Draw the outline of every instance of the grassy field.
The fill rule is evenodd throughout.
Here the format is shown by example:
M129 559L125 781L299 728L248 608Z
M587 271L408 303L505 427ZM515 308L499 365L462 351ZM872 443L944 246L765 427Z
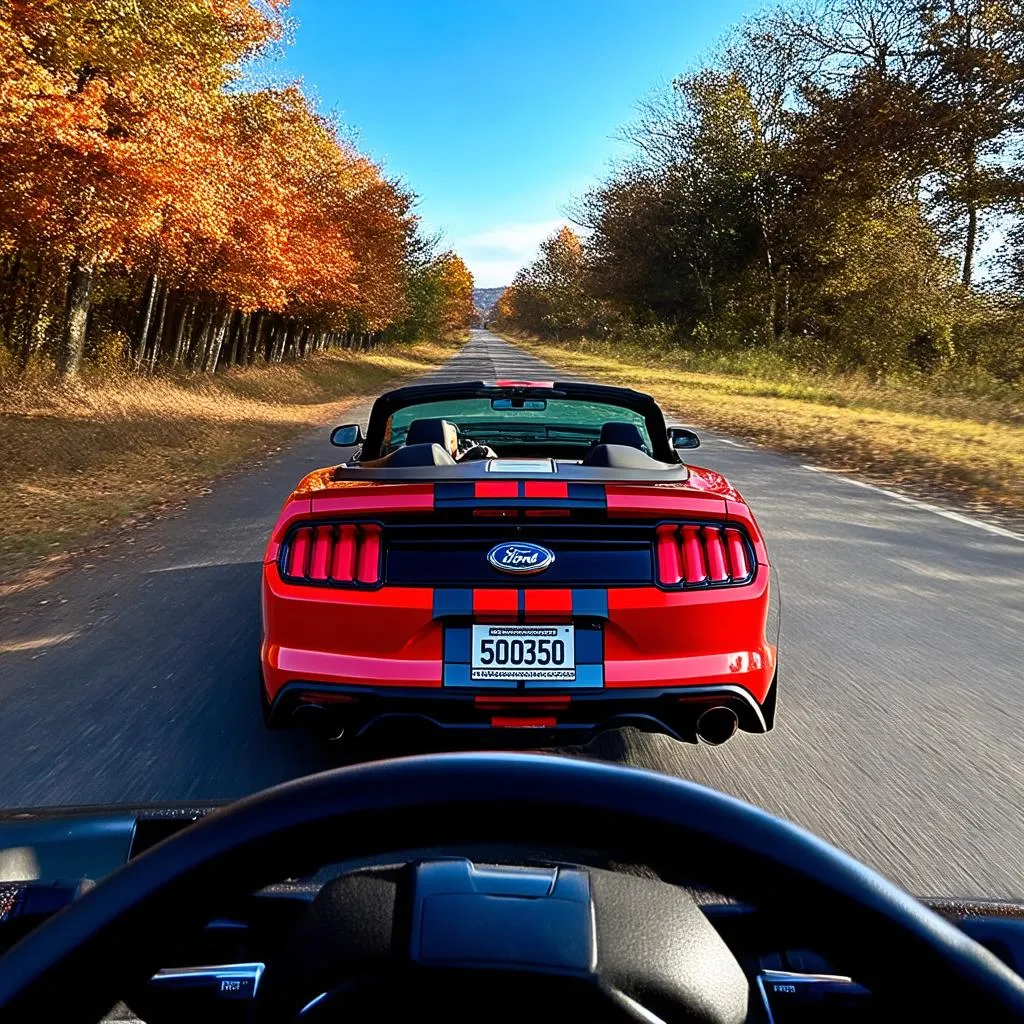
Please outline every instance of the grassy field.
M859 378L811 376L788 367L725 366L735 372L722 372L722 362L671 351L654 351L626 344L583 342L559 344L515 339L517 344L567 370L604 382L633 387L653 394L677 422L702 426L804 456L823 466L844 470L874 481L928 497L954 497L957 503L978 512L1016 517L1024 514L1024 395L1008 390L974 391L947 381L878 385Z
M223 473L266 456L298 433L326 422L395 381L425 372L452 356L456 344L424 343L413 346L382 347L370 352L329 351L298 363L231 371L215 376L141 378L129 375L91 380L86 375L73 390L55 388L45 380L0 380L0 577L10 579L46 555L48 566L96 536L177 503Z

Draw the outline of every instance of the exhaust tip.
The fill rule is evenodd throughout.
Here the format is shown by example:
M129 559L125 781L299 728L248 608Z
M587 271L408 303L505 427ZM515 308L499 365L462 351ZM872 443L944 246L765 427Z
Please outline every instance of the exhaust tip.
M696 724L696 734L699 741L710 745L720 745L732 737L738 729L738 717L733 709L723 706L715 706L704 711L698 718Z
M328 717L326 709L323 705L312 703L300 703L293 710L291 714L292 722L297 725L314 729L327 727Z

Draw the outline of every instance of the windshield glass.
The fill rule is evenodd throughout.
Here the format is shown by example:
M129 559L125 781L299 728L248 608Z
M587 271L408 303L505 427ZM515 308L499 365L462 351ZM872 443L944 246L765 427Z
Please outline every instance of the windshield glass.
M478 398L450 400L417 404L401 408L389 418L385 431L387 451L404 444L409 426L414 420L440 418L455 424L464 441L472 440L480 444L518 442L590 445L597 440L605 423L622 422L631 424L639 430L645 449L650 451L650 438L644 417L632 409L606 403L558 399L532 399L516 403L510 400Z

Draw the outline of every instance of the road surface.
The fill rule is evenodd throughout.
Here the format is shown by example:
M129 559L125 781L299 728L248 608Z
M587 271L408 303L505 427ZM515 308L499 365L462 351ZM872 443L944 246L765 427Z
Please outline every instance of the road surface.
M1024 542L807 468L792 458L708 434L697 460L727 474L753 505L769 540L784 596L779 726L767 737L741 735L719 748L690 746L629 731L601 739L598 754L678 774L744 797L823 836L917 893L1024 897L1024 733L1018 720L1024 707ZM337 753L300 732L266 732L259 717L256 684L259 564L269 529L290 486L309 469L337 460L325 425L270 463L222 482L176 518L154 523L47 584L0 601L0 802L19 805L234 797L336 763ZM481 330L434 379L552 378L552 368Z

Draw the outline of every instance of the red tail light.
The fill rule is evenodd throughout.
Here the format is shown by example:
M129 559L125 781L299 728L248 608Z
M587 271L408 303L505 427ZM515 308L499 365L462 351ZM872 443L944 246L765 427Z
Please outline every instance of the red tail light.
M678 585L683 579L681 553L679 541L679 528L671 523L657 527L657 558L659 582L666 585Z
M352 582L355 578L357 550L357 528L349 523L337 527L338 532L334 544L331 571L331 578L339 582Z
M658 581L663 586L725 585L746 583L751 579L753 564L748 542L742 532L735 528L710 525L682 524L664 524L657 528L656 546Z
M705 582L707 578L707 573L704 549L700 539L700 527L689 525L681 527L682 543L683 581L688 584L700 584Z
M284 561L284 575L291 580L328 583L373 585L380 582L381 547L379 526L375 524L323 524L300 527L289 538Z
M707 556L708 575L712 582L722 582L730 579L730 574L726 567L725 556L725 548L721 530L713 527L705 527L701 530Z
M312 538L312 529L304 528L297 531L293 536L288 548L287 567L287 575L297 577L304 577L307 572L309 561L309 554Z
M333 543L333 528L329 526L320 526L315 529L309 569L309 578L321 581L328 579Z
M366 584L376 583L379 578L380 550L380 528L375 526L361 527L359 533L359 544L357 562L357 581Z

